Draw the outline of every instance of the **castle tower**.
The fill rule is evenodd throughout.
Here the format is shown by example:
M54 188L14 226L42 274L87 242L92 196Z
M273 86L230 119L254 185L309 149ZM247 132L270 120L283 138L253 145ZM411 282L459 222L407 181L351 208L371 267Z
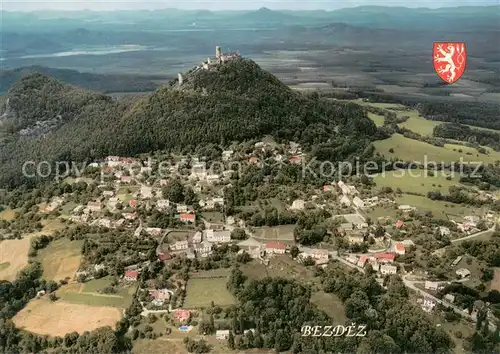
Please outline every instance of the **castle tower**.
M221 58L222 54L222 48L220 46L216 46L216 58L219 59Z
M178 81L180 87L183 83L183 77L181 73L178 73Z

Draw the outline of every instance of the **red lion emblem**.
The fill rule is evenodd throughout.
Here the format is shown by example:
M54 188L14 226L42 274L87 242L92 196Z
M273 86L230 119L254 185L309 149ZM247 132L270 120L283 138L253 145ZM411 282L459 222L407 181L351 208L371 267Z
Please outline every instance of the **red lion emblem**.
M435 42L433 49L433 58L434 68L439 77L447 83L451 84L457 81L464 73L466 65L466 50L465 43L461 42Z

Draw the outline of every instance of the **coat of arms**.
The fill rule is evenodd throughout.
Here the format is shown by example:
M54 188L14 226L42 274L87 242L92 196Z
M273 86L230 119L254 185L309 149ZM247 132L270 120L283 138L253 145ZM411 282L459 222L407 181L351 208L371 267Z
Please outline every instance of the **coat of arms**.
M456 82L464 73L466 65L466 50L465 43L461 42L435 42L433 49L433 58L434 68L439 77L449 84Z

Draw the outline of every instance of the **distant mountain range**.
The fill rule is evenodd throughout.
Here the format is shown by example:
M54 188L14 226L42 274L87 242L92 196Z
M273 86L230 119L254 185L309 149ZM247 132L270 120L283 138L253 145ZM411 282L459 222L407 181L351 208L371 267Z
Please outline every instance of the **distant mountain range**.
M0 94L5 93L17 81L28 74L33 73L38 73L53 77L65 83L95 91L104 93L119 92L136 92L153 91L159 86L152 81L156 77L144 77L136 75L120 75L104 74L82 73L74 70L50 68L39 66L32 66L13 69L0 69Z
M75 12L41 12L27 13L2 11L2 23L3 31L26 32L37 32L58 31L91 26L93 30L126 29L142 29L155 30L171 28L180 28L194 24L215 27L249 26L304 25L317 25L338 22L381 28L433 29L437 30L467 27L471 30L478 28L484 28L494 26L498 31L498 19L500 15L500 5L498 6L451 7L437 9L373 6L366 6L329 11L279 11L262 8L255 11L186 11L175 9L169 9L153 11L126 11L104 12L83 11Z

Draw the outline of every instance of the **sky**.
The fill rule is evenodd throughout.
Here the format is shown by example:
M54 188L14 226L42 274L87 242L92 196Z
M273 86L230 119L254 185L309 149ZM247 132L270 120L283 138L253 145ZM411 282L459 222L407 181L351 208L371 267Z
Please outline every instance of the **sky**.
M265 1L259 0L147 0L110 1L102 0L60 0L56 1L36 0L25 1L21 0L0 0L0 6L2 10L13 11L31 11L52 10L75 11L87 9L97 11L132 10L147 9L152 10L166 8L176 8L190 10L200 9L217 10L248 10L266 7L271 9L304 10L313 10L322 9L329 10L366 5L421 7L437 8L455 6L499 5L499 0L328 0L304 0L300 1L280 0L269 0Z

